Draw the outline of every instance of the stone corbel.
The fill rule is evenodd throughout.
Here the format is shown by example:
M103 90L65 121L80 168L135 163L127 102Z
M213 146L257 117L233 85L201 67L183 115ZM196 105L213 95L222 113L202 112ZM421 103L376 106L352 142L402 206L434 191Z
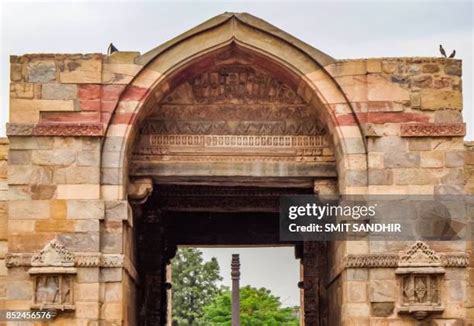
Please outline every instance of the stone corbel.
M56 314L59 311L68 311L75 310L73 289L74 289L73 279L78 270L74 267L75 261L74 254L68 251L59 240L53 239L39 252L33 255L31 259L31 267L27 272L32 276L34 285L33 297L31 309L50 310Z
M441 277L445 272L442 262L441 257L428 247L425 243L418 241L404 254L400 257L396 273L401 279L401 301L398 309L399 313L410 314L417 320L423 320L430 314L443 312L445 307L441 304L440 289Z
M127 189L128 193L128 197L133 204L142 204L146 201L153 191L153 183L152 178L148 177L144 177L142 178L130 179Z

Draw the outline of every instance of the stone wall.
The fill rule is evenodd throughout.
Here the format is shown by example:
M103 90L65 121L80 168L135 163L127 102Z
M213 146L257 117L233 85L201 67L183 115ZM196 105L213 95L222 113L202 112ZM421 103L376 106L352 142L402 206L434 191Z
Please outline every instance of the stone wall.
M146 118L146 112L166 94L171 84L169 70L193 59L191 53L200 53L222 43L240 28L239 34L263 53L272 53L287 61L287 66L298 68L300 86L298 94L324 117L333 138L334 154L338 163L339 193L402 194L435 194L472 193L474 186L472 148L468 146L467 156L463 140L465 128L462 118L461 64L459 60L431 58L389 58L334 61L324 57L316 64L314 52L288 46L297 44L266 35L261 21L254 31L249 17L232 24L220 23L195 33L199 38L169 49L158 48L143 56L135 52L117 52L109 56L98 54L44 54L11 57L10 119L7 129L9 138L8 161L8 210L1 204L6 198L6 169L7 143L0 144L0 309L30 309L35 286L32 275L38 271L61 267L74 274L74 310L60 315L58 324L78 325L102 322L133 325L135 317L135 283L137 279L134 256L133 220L129 207L125 188L128 176L128 156L133 137L131 130ZM390 242L342 242L328 248L330 273L328 282L329 312L344 325L392 324L415 325L413 317L398 314L400 278L395 275L400 253L406 252L414 243ZM472 251L472 244L458 243L430 243L431 249L445 261L445 276L441 289L445 311L435 317L435 323L459 323L468 318L466 312L472 313L472 287L466 294L467 282L472 286L472 268L468 279L464 253ZM41 249L49 254L53 247L55 260L41 261ZM308 291L308 304L321 298ZM306 268L306 276L319 276L317 271ZM55 244L54 239L63 244L65 249ZM260 38L267 38L267 42L258 43ZM304 308L313 315L315 310Z
M7 206L8 186L7 181L8 159L8 139L2 137L0 140L0 310L5 309L7 294L7 288L6 290L7 283L6 279L8 274L5 262L5 257L8 251L8 242L7 225L8 221L7 210Z

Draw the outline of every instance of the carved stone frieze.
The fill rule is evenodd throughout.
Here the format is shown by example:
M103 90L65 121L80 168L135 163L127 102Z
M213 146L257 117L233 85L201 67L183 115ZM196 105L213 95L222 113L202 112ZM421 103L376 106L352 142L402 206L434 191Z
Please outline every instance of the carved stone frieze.
M104 129L102 123L86 123L68 124L64 123L50 124L38 124L34 125L30 124L15 124L9 123L7 126L7 135L10 136L81 136L100 137L104 135Z
M466 135L466 130L465 123L411 123L409 124L402 124L400 127L400 135L403 137L440 137L457 136L462 137Z
M78 267L95 267L108 268L123 267L124 256L119 254L110 254L92 253L88 254L80 253L78 254L74 254L74 264L71 266ZM7 267L28 267L32 266L32 260L33 254L29 253L8 253L5 258Z

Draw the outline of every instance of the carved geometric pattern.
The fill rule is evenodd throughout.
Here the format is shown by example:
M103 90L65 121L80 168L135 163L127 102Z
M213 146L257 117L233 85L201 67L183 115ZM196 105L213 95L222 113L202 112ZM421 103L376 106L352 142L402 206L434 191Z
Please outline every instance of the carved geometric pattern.
M109 254L91 253L89 254L79 253L74 255L74 267L102 267L107 268L124 267L123 259L124 261L124 256L120 254ZM27 253L7 253L5 259L7 267L21 267L38 266L36 265L32 265L32 259L35 254Z
M466 130L465 123L412 123L408 124L402 124L400 128L400 135L403 137L436 137L459 136L465 136Z
M13 124L9 123L7 126L7 135L12 136L82 136L99 137L104 135L103 125L100 123L89 123L67 124L63 123L59 124L39 124L35 125L19 124Z
M74 266L74 255L66 249L62 243L58 239L53 239L39 252L33 255L31 261L31 266Z
M399 266L441 266L441 257L428 247L425 243L419 241L412 245L407 252L400 257Z

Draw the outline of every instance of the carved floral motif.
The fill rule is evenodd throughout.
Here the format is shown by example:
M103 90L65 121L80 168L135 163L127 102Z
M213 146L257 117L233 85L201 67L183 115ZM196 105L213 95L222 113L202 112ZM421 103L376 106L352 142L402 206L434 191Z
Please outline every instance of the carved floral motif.
M465 136L466 132L465 123L411 123L409 124L402 124L400 127L400 135L403 137L437 137L458 136L460 137Z

